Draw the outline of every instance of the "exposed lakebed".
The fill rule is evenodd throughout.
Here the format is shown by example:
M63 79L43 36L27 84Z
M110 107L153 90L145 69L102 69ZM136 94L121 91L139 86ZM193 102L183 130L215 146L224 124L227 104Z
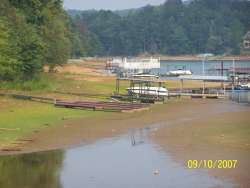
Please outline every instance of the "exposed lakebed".
M201 187L205 188L214 187L230 187L233 185L227 180L223 180L210 176L205 170L191 170L186 167L180 165L173 160L169 154L164 151L157 145L153 143L149 136L153 132L159 129L160 125L153 125L149 127L141 129L132 129L126 134L107 139L102 139L92 144L68 149L55 151L20 155L6 156L0 157L0 187L8 188L21 187L19 188L28 187L47 187L77 188L86 187L90 188L101 187L115 188L141 187L149 188L164 187Z

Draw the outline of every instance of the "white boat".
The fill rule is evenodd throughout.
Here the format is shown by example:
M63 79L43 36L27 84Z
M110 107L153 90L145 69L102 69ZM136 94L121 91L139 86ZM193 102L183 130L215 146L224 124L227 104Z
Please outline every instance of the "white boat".
M238 85L234 88L237 90L250 90L250 83L243 83Z
M188 75L192 75L192 72L190 70L186 70L178 69L180 70L172 71L167 72L167 75L172 76Z
M140 95L144 95L159 96L168 96L168 90L166 88L162 87L147 87L143 86L145 87L137 87L127 88L128 93L136 94Z
M159 78L159 76L151 74L134 74L136 75L132 75L132 77L137 78Z

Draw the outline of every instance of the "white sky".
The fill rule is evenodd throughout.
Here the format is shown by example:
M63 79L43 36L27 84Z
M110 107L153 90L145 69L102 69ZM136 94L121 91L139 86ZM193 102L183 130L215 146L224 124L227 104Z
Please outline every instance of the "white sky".
M165 0L64 0L64 8L67 9L87 10L91 9L95 9L99 10L102 9L117 10L133 8L138 8L149 4L152 5L157 5L161 4L165 2Z

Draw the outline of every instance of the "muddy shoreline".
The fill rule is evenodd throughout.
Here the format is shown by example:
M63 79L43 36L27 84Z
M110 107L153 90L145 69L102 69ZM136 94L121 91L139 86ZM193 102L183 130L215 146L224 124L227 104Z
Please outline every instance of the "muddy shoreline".
M211 176L229 179L235 183L235 187L248 187L250 184L249 172L250 164L249 155L250 157L250 138L241 139L239 136L233 138L232 134L228 130L238 124L243 124L250 126L248 115L250 110L246 110L234 112L226 112L211 116L208 118L198 118L190 121L186 121L185 124L177 122L176 126L166 127L159 130L152 135L152 140L170 154L176 162L188 168L187 160L195 160L199 161L204 160L210 160L214 161L219 160L237 160L236 168L227 168L223 169L215 168L207 168L189 169L194 172L201 169L206 170ZM219 125L224 126L212 135L210 132L212 129L216 130Z
M92 118L94 117L72 120L73 119L65 120L63 124L57 125L52 127L48 127L40 131L36 131L30 136L20 139L20 143L18 147L13 146L9 148L9 151L0 151L0 155L27 153L51 150L65 148L91 142L101 138L112 137L120 134L134 128L146 127L153 124L158 123L156 124L162 123L165 125L170 125L175 123L173 122L181 122L187 120L191 120L203 117L216 115L224 112L228 112L232 110L231 107L236 108L232 111L245 109L246 108L225 100L203 100L197 99L193 100L187 99L181 99L179 100L172 100L163 105L153 105L149 110L140 112L130 113L112 113L108 112L100 117Z
M65 149L92 143L100 139L115 137L125 133L136 128L143 128L152 126L154 124L161 125L159 129L153 132L151 136L152 141L158 145L167 152L179 163L186 167L186 161L192 159L203 160L230 159L234 159L238 160L240 165L235 169L207 169L210 174L215 177L219 177L228 178L235 182L243 188L250 184L248 172L250 162L248 158L250 153L249 138L244 140L238 139L239 136L222 139L217 134L216 126L223 126L220 131L231 129L234 124L243 124L250 127L250 121L248 117L250 110L249 106L239 105L233 102L226 100L213 100L197 99L193 100L187 99L180 100L172 100L163 105L154 105L148 111L132 113L108 113L103 116L95 118L86 118L74 120L65 120L63 124L47 128L35 133L25 138L26 142L22 142L20 146L21 151L15 151L14 147L12 151L1 151L0 155L9 155L44 151L60 149ZM215 133L208 134L210 130L215 130ZM229 142L233 140L236 142Z

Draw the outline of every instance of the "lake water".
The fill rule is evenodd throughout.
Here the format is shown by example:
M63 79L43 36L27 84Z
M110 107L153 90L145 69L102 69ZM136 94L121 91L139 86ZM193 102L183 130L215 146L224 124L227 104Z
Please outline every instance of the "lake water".
M101 140L93 144L61 151L57 151L11 156L0 157L0 187L5 188L81 188L85 187L90 188L135 188L139 187L148 188L164 188L168 187L175 188L191 188L232 187L232 183L225 179L221 179L209 176L205 170L192 170L180 165L173 160L168 153L163 151L148 138L148 134L156 128L152 127L151 128L131 130L128 134L123 135L114 138Z
M164 74L170 71L181 69L191 70L192 71L194 75L202 75L203 73L203 68L202 61L161 61L161 66L160 70L154 70L153 73L156 74ZM240 103L250 104L250 91L235 91L233 92L229 92L229 98L234 101ZM212 75L216 76L221 75L221 71L215 70L213 69L220 69L221 67L221 61L205 61L205 75ZM240 68L250 68L250 61L235 61L235 67ZM233 62L231 61L223 61L223 65L224 69L228 69L233 68ZM227 71L224 71L223 74L225 76L227 75ZM171 79L175 79L177 78L173 78ZM172 78L167 78L170 79Z
M161 61L161 66L160 70L155 70L154 73L158 72L160 74L165 74L166 72L175 70L182 69L190 70L196 75L202 75L203 71L203 68L202 61ZM205 61L205 74L208 75L221 75L221 71L211 70L214 69L220 69L221 67L221 61ZM235 67L240 68L250 68L250 61L235 61ZM223 61L223 65L224 69L233 68L233 62L231 61ZM226 75L226 71L224 71L224 75Z
M239 90L237 91L236 89L235 91L229 92L229 96L230 100L240 103L246 104L250 105L250 91Z

